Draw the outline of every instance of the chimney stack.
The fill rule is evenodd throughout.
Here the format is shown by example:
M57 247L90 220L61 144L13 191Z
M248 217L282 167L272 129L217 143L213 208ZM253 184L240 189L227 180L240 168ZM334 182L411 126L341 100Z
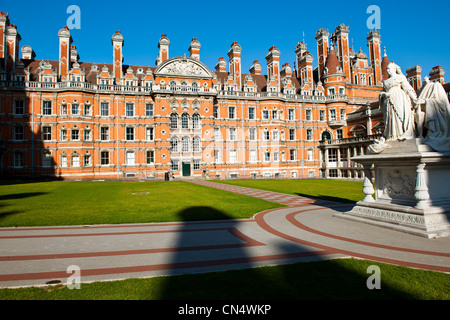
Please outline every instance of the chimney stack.
M441 84L445 84L444 77L445 73L444 69L440 66L435 66L437 67L433 67L429 74L430 76L430 81L435 82L440 82Z
M250 71L251 75L252 74L260 75L261 73L262 66L261 65L258 60L255 60L249 71Z
M166 34L162 34L158 44L159 52L159 54L156 63L157 66L169 59L169 50L170 42L168 38L167 39Z
M6 70L8 73L15 72L17 64L19 60L19 44L21 37L17 30L16 26L11 24L6 27L5 37L6 65Z
M227 63L226 62L224 58L225 57L220 57L215 67L216 71L221 72L226 72Z
M0 11L0 58L5 58L6 54L5 49L5 40L6 26L9 25L9 19L8 14Z
M322 77L325 66L326 61L327 61L329 42L329 33L327 30L323 29L319 29L317 33L315 38L317 42L318 54L318 66L319 78Z
M73 63L78 62L80 58L77 50L75 45L71 45L71 62Z
M124 39L123 37L119 30L112 36L113 54L113 76L117 85L120 82L122 78L122 73L123 59L124 61L123 54Z
M313 58L311 54L307 50L306 44L299 42L295 49L297 60L297 78L300 78L300 85L307 85L305 84L313 85L313 68L312 64L313 62Z
M288 77L288 78L292 77L292 68L288 65L290 64L286 62L282 67L281 72L280 70L280 75L283 77Z
M422 86L421 79L421 73L422 69L420 65L417 65L410 68L406 69L407 77L407 79L410 84L414 89L417 93L421 88Z
M200 51L201 45L197 38L192 38L192 41L189 47L190 57L191 57L197 60L200 60Z
M59 62L58 75L61 81L68 81L68 76L70 68L70 64L71 58L70 58L72 38L69 30L67 26L65 26L58 32L59 42Z
M234 80L237 85L237 91L241 91L242 86L241 79L241 55L242 49L240 45L235 41L231 44L231 47L228 53L230 68L230 73L232 76Z
M374 74L374 85L381 85L382 77L382 71L381 64L382 60L381 55L381 40L380 42L381 37L378 31L374 30L369 33L367 38L369 50L371 66L372 66Z
M36 55L33 49L29 45L25 45L21 48L22 58L22 59L35 60L33 59L37 56Z
M342 24L335 28L334 36L336 40L336 44L338 53L338 58L341 64L343 71L346 76L346 81L351 82L350 66L349 39L349 28L346 24Z
M267 63L268 77L269 80L273 77L275 80L278 90L280 89L280 57L281 53L280 52L275 46L272 46L269 50L268 54L266 56Z

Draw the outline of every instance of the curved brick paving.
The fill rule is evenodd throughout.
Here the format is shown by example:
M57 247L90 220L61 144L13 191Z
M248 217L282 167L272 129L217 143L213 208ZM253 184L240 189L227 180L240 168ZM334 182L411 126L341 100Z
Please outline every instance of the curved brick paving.
M432 240L356 222L332 217L337 212L351 209L349 205L317 200L296 196L205 181L197 180L193 183L259 198L283 204L288 207L268 210L257 214L251 219L216 221L82 226L19 228L0 228L0 287L42 285L51 280L66 282L71 273L67 273L67 268L72 265L80 266L82 282L215 271L346 257L350 256L419 268L450 272L450 238L444 238Z
M432 239L427 239L358 222L350 222L332 216L338 210L351 210L351 205L319 200L267 191L256 190L248 188L205 181L198 181L194 183L256 197L295 207L298 209L291 212L272 210L255 215L255 219L262 228L280 237L297 243L311 246L332 252L336 252L355 257L389 263L445 272L450 272L450 238ZM302 209L297 207L307 207Z

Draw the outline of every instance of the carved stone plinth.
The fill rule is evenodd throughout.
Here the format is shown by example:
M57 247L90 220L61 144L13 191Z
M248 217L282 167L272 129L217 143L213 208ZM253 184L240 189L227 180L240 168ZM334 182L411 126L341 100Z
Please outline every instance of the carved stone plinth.
M350 211L336 216L365 222L430 238L450 236L450 153L434 152L419 139L411 139L404 141L388 142L388 147L382 153L355 157L351 159L362 164L367 175L363 186L364 200L358 202L356 206ZM367 169L374 166L375 178L375 188L370 187L370 170Z

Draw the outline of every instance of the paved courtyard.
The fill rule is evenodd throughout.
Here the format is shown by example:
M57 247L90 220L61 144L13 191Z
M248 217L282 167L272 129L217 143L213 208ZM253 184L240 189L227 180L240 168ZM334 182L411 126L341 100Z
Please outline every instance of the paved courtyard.
M308 261L314 261L347 257L353 257L437 271L450 272L450 238L428 239L379 227L335 217L336 213L350 210L352 205L312 199L296 196L205 181L191 181L195 183L284 204L288 206L258 213L252 219L215 221L77 226L9 228L0 228L0 287L36 286L60 281L64 284L72 272L67 272L69 266L75 265L80 268L82 282L86 282L227 270Z

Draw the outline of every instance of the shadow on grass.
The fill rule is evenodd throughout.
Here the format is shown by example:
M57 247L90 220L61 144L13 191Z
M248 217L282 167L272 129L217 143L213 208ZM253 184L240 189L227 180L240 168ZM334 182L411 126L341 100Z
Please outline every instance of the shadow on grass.
M3 208L10 206L10 205L3 202L1 201L10 200L19 200L31 197L39 196L47 194L46 192L28 192L26 193L18 193L12 194L0 195L0 221L4 220L6 218L15 214L22 213L24 212L22 211L13 210L9 211L3 211Z
M408 294L383 285L383 290L368 290L366 283L369 276L366 272L367 267L358 260L359 272L355 272L355 267L350 266L343 260L325 260L320 251L289 241L280 239L274 243L257 243L246 236L239 236L242 227L237 220L214 221L210 224L204 222L191 222L193 218L207 214L219 220L230 218L225 213L210 207L191 207L179 213L179 221L188 221L180 227L175 253L167 268L168 276L161 279L158 300L284 300L288 299L305 300L313 300L328 299L332 300L399 299L414 299ZM280 266L274 267L257 267L257 260L266 258L265 254L276 255L270 258L270 264ZM264 247L268 245L274 246L277 250L270 249L264 254Z
M0 201L7 200L15 200L27 198L35 196L38 196L43 195L48 193L44 192L30 192L28 193L18 193L12 194L0 195Z
M0 186L14 185L25 184L37 183L55 181L63 181L63 179L59 177L46 177L48 178L42 177L35 177L37 178L27 177L22 178L14 177L9 177L5 176L7 177L0 177Z

